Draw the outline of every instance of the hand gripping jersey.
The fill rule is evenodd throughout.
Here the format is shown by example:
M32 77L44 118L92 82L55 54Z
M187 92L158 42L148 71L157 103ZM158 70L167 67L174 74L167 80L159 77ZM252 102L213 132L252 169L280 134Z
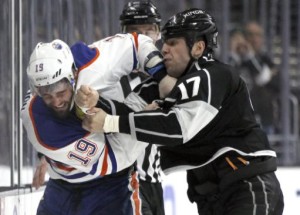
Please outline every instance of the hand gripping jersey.
M247 88L243 80L239 77L237 72L232 70L229 66L204 56L197 61L186 71L184 76L180 77L173 89L165 100L162 106L162 111L145 111L132 113L123 116L120 110L119 126L120 132L130 134L135 138L141 141L147 141L153 144L161 143L161 164L162 168L166 174L173 171L193 169L207 165L228 152L235 152L243 156L256 157L263 156L271 158L276 157L276 153L270 148L266 135L259 127L255 120L252 106ZM149 97L155 90L152 89L143 94ZM118 109L122 109L119 103L114 102ZM127 99L127 103L134 103ZM135 98L136 102L142 100ZM129 95L129 98L134 96Z
M53 116L51 112L45 105L42 98L30 95L30 92L26 97L25 102L21 111L21 116L29 139L37 151L45 155L48 161L50 177L54 179L62 179L72 183L83 182L120 171L128 167L134 163L141 152L148 145L143 142L138 142L126 134L108 134L90 133L81 128L81 120L72 112L67 119L59 119ZM143 70L149 60L147 56L157 50L150 39L142 35L128 34L119 34L96 42L89 47L82 43L77 43L71 47L76 66L79 70L79 74L77 82L77 89L83 84L88 85L97 90L100 90L103 96L116 99L123 100L121 88L119 88L118 82L122 76L127 75L134 69L139 68ZM149 68L151 69L162 62L156 59L157 64Z
M162 57L150 38L143 35L138 35L134 33L132 34L117 34L94 43L89 47L93 48L86 52L86 46L82 44L75 44L75 46L71 47L75 60L76 65L79 70L79 74L77 84L77 90L83 84L88 85L100 91L102 96L108 98L112 98L123 102L124 98L122 91L120 91L120 78L127 75L135 70L151 72L151 69L161 68L163 66ZM119 87L115 87L117 83Z

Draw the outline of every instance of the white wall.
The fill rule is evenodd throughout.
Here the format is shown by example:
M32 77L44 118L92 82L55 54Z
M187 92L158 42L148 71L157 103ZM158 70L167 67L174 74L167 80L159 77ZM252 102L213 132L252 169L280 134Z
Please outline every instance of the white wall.
M284 200L285 206L283 215L298 215L300 214L299 210L300 206L300 168L298 167L296 168L279 168L279 169L276 173L281 184L281 187L283 191L284 196Z
M36 210L43 193L43 189L39 189L41 190L38 192L31 193L27 194L21 194L13 196L1 197L0 200L0 214L3 215L32 215L36 214Z
M185 172L179 172L177 173L173 173L165 177L163 183L164 190L165 208L165 215L198 215L197 211L197 207L196 204L192 204L188 199L187 194L187 189L186 176Z

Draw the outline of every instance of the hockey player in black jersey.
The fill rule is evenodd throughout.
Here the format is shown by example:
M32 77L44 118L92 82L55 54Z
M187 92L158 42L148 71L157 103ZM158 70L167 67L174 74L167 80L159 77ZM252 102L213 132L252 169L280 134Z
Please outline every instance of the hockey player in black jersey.
M96 113L84 120L83 127L94 132L117 132L126 133L139 140L161 145L161 164L165 173L181 170L187 170L188 194L190 201L197 204L199 214L204 215L238 215L242 214L249 215L278 215L283 213L283 195L275 173L277 167L276 153L271 149L266 135L255 121L254 112L246 85L236 72L229 66L213 58L213 48L217 46L217 28L214 19L205 11L198 9L190 9L177 14L168 21L162 29L164 44L162 50L168 75L176 77L178 81L159 109L148 111L127 113L131 110L120 103L100 97L97 106L103 109L93 108L89 111ZM152 100L151 96L155 85L149 81L142 86L138 86L134 94L130 95L126 102L131 108L138 104L148 103ZM154 70L153 75L162 78L162 74L157 75Z

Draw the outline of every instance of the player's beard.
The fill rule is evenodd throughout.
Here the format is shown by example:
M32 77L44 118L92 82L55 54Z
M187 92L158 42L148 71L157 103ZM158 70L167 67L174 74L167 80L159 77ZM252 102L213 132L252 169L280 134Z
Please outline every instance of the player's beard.
M71 102L67 102L69 103L65 103L63 108L58 110L59 109L56 109L52 107L50 108L54 116L58 118L63 119L67 118L70 114L71 110L70 112Z

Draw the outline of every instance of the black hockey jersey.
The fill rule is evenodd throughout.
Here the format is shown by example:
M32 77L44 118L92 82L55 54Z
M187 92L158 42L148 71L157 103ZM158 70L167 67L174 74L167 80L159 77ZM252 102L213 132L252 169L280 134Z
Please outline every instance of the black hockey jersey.
M267 156L276 157L276 153L270 149L267 137L256 122L254 117L254 113L248 91L246 85L237 72L227 65L215 60L202 57L189 68L185 75L178 79L176 85L165 100L161 110L138 112L120 116L119 125L120 132L130 134L137 139L143 141L161 145L161 165L165 173L168 173L175 170L185 170L192 169L206 165L222 155L230 151L234 151L243 156ZM151 89L148 94L144 93L148 97L154 91Z

